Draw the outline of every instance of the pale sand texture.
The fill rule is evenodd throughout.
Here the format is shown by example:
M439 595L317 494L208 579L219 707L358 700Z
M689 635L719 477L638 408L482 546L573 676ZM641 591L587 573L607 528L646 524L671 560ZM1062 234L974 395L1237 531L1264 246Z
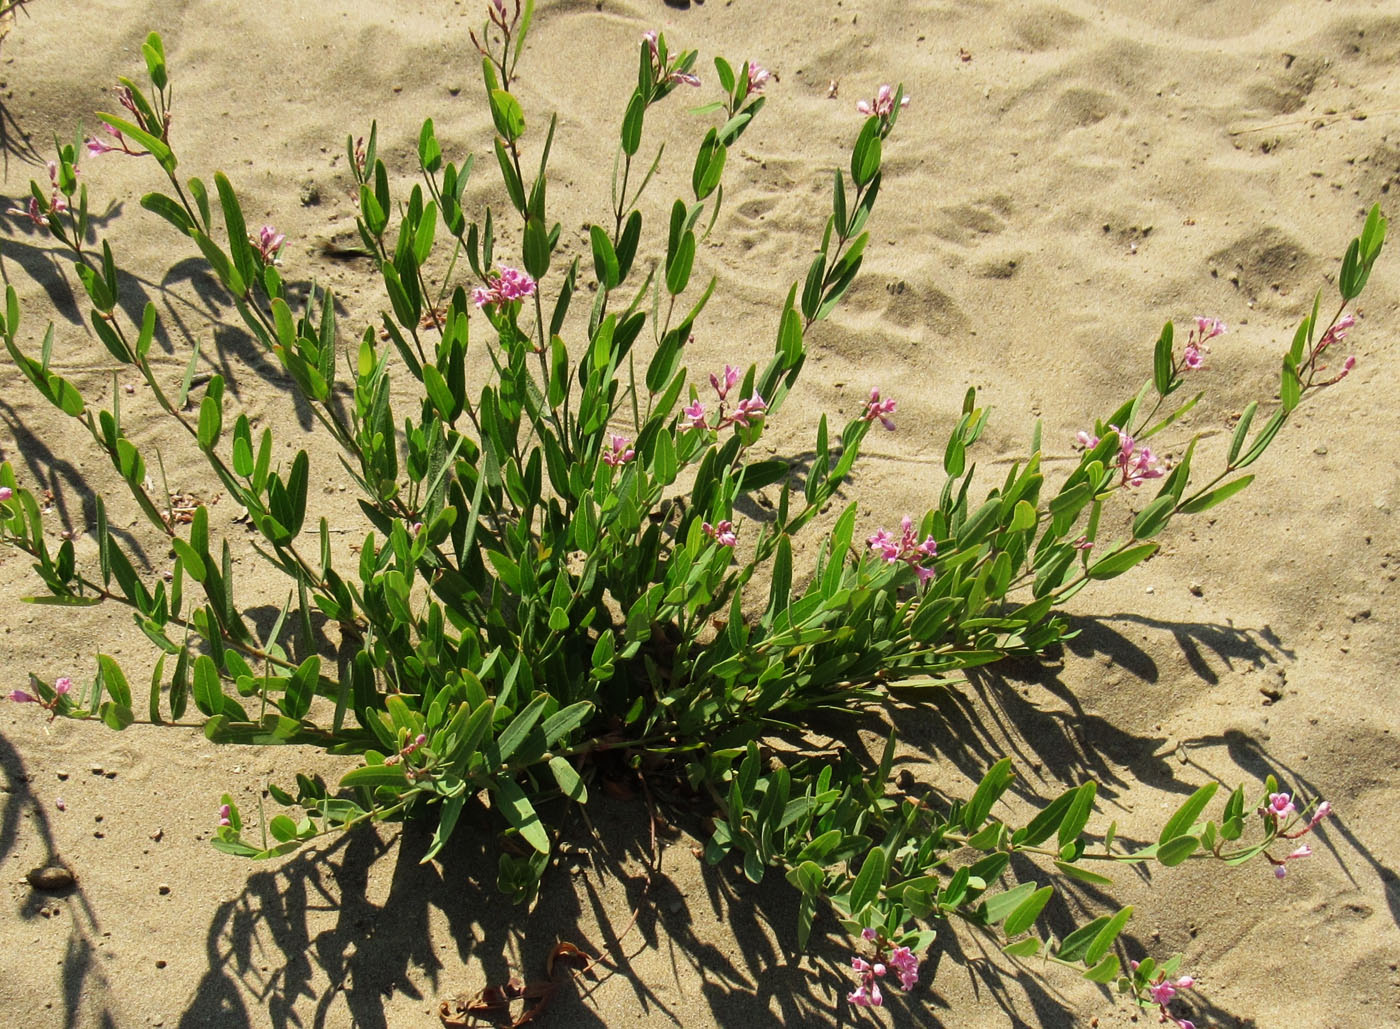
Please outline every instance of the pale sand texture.
M853 487L866 533L932 501L942 484L941 447L969 384L997 409L977 460L998 480L1042 416L1051 472L1066 467L1073 435L1142 381L1161 321L1210 314L1230 323L1198 381L1212 393L1161 449L1179 454L1192 431L1203 434L1200 467L1218 466L1230 416L1275 390L1278 356L1369 207L1400 181L1400 9L1383 0L1104 0L1094 3L711 1L681 10L654 1L541 0L519 87L536 147L549 111L561 111L549 199L576 253L587 221L603 217L612 146L642 30L655 25L702 54L757 59L777 72L768 106L730 160L726 211L701 264L720 284L687 361L694 374L769 352L781 292L804 271L829 201L830 173L859 128L854 101L899 78L914 97L891 143L865 271L843 307L813 334L807 374L765 440L783 453L807 450L822 411L839 424L876 384L899 400L898 432L873 436ZM1395 509L1400 503L1399 256L1382 257L1347 345L1359 362L1349 380L1305 408L1257 468L1261 481L1230 505L1173 526L1159 558L1072 602L1084 633L1057 665L985 675L956 695L899 717L917 780L958 791L1008 746L1029 787L1046 797L1089 775L1101 781L1101 821L1148 838L1188 791L1213 776L1255 784L1271 771L1340 811L1282 883L1262 863L1233 871L1201 863L1122 879L1114 898L1137 905L1131 945L1184 953L1201 986L1188 999L1197 1026L1383 1026L1400 1022L1396 702ZM362 832L330 847L328 858L250 867L207 846L224 788L253 810L260 785L312 767L333 779L350 765L301 753L211 748L197 733L44 723L31 707L0 709L0 868L9 900L0 921L0 1024L19 1026L431 1026L438 999L539 967L555 939L608 947L641 901L640 923L610 955L620 970L586 993L566 988L542 1025L871 1025L845 1003L844 951L833 936L798 963L789 889L701 868L684 837L665 846L662 876L644 899L645 816L639 803L603 798L592 809L607 855L583 874L553 873L528 916L495 893L492 823L480 818L441 863L420 867L423 830ZM421 118L432 115L449 157L481 154L469 201L499 205L477 63L467 36L485 2L162 3L157 0L33 0L0 49L8 197L22 197L52 139L92 125L117 75L137 76L144 33L162 30L176 89L175 138L185 174L230 173L252 225L271 220L289 236L284 272L337 290L347 346L382 302L367 265L326 260L317 245L353 227L342 144L378 117L382 155L405 183ZM251 346L180 237L136 204L163 181L152 164L110 156L84 163L101 228L130 272L128 310L150 297L162 310L165 378L177 382L193 335L251 418L273 422L288 456L304 441L286 413L286 381ZM946 933L935 951L937 980L873 1018L897 1025L1128 1025L1131 1011L1063 969L1032 977L971 932ZM19 603L36 586L24 559L0 553L7 691L34 673L87 675L100 648L144 682L151 650L120 611L68 616ZM91 530L91 490L114 491L107 464L6 365L0 372L0 451L26 483L55 490L53 529ZM11 218L1 268L23 297L25 346L36 352L45 320L58 323L54 362L96 403L110 402L109 363L48 240ZM212 477L139 389L121 402L136 442L162 451L171 485L212 497ZM648 129L673 141L648 214L686 188L696 131L678 95ZM357 527L338 463L323 446L313 454L314 514ZM79 890L63 898L34 894L22 874L57 856L78 873ZM1102 910L1103 897L1073 892L1048 910L1057 932ZM251 603L282 603L247 558L236 566ZM216 530L243 539L228 500L212 508ZM114 500L114 525L135 525L136 512ZM322 202L299 202L309 180Z

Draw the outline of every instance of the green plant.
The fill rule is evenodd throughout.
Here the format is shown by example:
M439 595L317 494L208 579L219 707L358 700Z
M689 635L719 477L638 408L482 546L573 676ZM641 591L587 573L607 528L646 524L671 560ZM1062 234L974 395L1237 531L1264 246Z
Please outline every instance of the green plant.
M638 202L662 160L641 157L645 123L668 94L693 82L696 57L649 33L621 127L610 209L588 232L592 262L563 262L546 192L554 122L536 153L526 154L526 116L510 86L531 13L494 4L479 46L508 213L521 241L520 269L499 264L494 212L470 221L461 201L474 163L447 161L429 120L418 138L422 184L396 204L374 130L346 146L359 200L360 241L377 266L389 308L345 350L331 294L316 288L298 302L278 270L283 239L269 227L252 237L229 179L181 178L169 131L171 94L160 37L144 46L150 89L122 80L123 115L101 114L107 136L60 147L47 190L36 183L25 214L67 248L91 305L91 325L115 362L138 373L257 531L256 553L285 577L288 599L270 633L255 634L233 587L232 539L216 539L204 506L182 520L124 429L119 403L97 409L52 367L52 327L36 360L21 351L19 300L9 289L2 333L14 364L110 458L140 511L171 548L168 577L138 568L97 510L98 569L79 569L71 539L51 548L36 497L0 466L3 542L31 554L50 605L124 604L159 652L143 711L117 661L101 654L91 683L39 680L11 695L70 718L186 725L189 704L212 742L313 745L356 760L334 790L310 776L268 791L283 809L254 832L225 795L215 846L237 856L271 858L366 821L419 815L437 820L429 860L444 846L466 805L486 798L524 853L502 852L498 883L519 901L531 899L550 863L552 812L587 799L591 777L607 762L675 776L714 804L707 860L737 859L754 882L777 870L801 893L799 943L823 904L912 983L939 918L1002 926L1010 954L1040 954L1167 1011L1177 960L1126 967L1112 947L1131 909L1097 919L1059 941L1033 933L1052 885L997 886L1016 853L1048 863L1047 876L1103 884L1102 862L1246 861L1317 824L1270 780L1257 803L1235 789L1217 820L1204 818L1214 787L1191 796L1149 847L1117 845L1115 829L1089 835L1096 784L1075 786L1016 829L992 815L1014 773L997 761L969 799L942 811L889 792L894 735L877 761L853 750L789 760L768 744L802 739L809 720L956 687L960 671L1016 654L1039 655L1069 633L1057 607L1092 581L1115 578L1151 556L1174 517L1202 512L1237 493L1296 405L1343 377L1325 368L1382 246L1386 224L1375 209L1341 265L1341 305L1328 321L1316 303L1284 358L1278 409L1254 432L1255 404L1243 413L1219 472L1194 478L1195 440L1169 472L1145 444L1197 403L1175 401L1219 324L1202 319L1179 348L1170 322L1158 337L1151 380L1081 438L1083 453L1065 481L1047 487L1037 430L1029 456L978 501L969 456L989 417L970 390L944 453L945 488L927 513L859 540L855 504L841 511L809 570L795 567L792 540L834 502L875 422L892 427L893 401L873 391L864 411L835 433L823 417L805 477L786 461L750 456L804 369L809 328L834 310L858 273L903 93L883 88L861 124L812 265L781 302L771 360L692 379L684 348L716 285L694 282L697 247L717 223L727 154L764 105L762 68L715 60L723 97L699 111L713 121L695 150L690 195L674 200L654 267L640 260L644 221ZM223 379L212 375L191 417L198 349L173 396L148 361L158 312L127 324L113 249L94 235L78 162L81 151L151 157L170 183L141 202L194 245L234 304L252 338L278 361L358 486L367 530L354 568L338 567L327 521L308 525L309 453L273 468L274 430L227 412ZM1159 477L1163 482L1120 541L1099 537L1104 506ZM390 377L406 373L420 389L413 411L394 414ZM776 494L772 518L743 521L735 505L761 490ZM877 966L863 960L852 1003L878 1003ZM472 380L468 346L486 352L492 375ZM433 256L444 235L451 251L445 267Z

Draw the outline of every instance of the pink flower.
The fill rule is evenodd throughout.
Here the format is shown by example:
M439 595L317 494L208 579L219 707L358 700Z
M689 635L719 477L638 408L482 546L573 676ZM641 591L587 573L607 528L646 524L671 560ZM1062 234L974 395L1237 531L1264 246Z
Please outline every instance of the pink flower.
M1284 879L1287 874L1287 869L1285 865L1281 863L1274 866L1274 874L1277 879Z
M1189 989L1194 987L1195 981L1193 977L1187 975L1179 978L1176 984L1179 989Z
M70 677L64 676L58 678L55 682L54 687L56 694L61 696L69 693L73 687L73 683Z
M647 43L654 58L658 55L658 43L659 33L657 29L652 29L645 32L642 37L643 41Z
M536 290L536 283L528 274L520 270L501 265L498 272L490 277L486 288L479 287L473 290L472 300L479 309L488 304L501 304L523 299L533 295Z
M285 235L276 232L275 228L269 225L263 225L257 238L250 237L250 241L257 247L262 258L265 263L276 264L281 250L285 241Z
M762 91L771 78L771 74L766 68L749 60L747 64L748 78L748 86L747 95L751 95Z
M912 989L917 983L920 960L908 947L896 947L890 956L889 963L899 972L902 988L907 991Z
M1076 439L1079 446L1085 449L1092 449L1098 445L1099 437L1082 430L1076 434Z
M700 87L702 83L699 77L692 73L674 71L668 76L668 81L672 83L688 85L694 87Z
M1164 1007L1174 998L1177 992L1175 985L1165 980L1148 986L1148 992L1153 1001Z
M1122 473L1122 484L1136 487L1146 480L1161 477L1165 474L1158 459L1148 447L1137 447L1135 439L1114 426L1110 427L1120 434L1120 452L1116 462Z
M0 502L5 502L10 500L13 496L13 492L11 488L6 486L0 486Z
M1217 318L1208 318L1196 315L1195 320L1197 328L1195 335L1199 335L1199 341L1203 342L1223 334L1228 330L1224 322Z
M610 451L602 453L602 461L613 468L633 460L636 455L635 450L629 446L630 438L613 435L610 438Z
M897 402L893 399L881 400L878 388L873 388L862 417L863 421L872 422L878 419L888 431L893 431L897 427L890 416L895 412Z
M1306 844L1302 844L1294 851L1287 856L1286 860L1292 860L1304 858L1311 856L1312 852L1310 846Z
M710 374L710 381L720 400L726 399L728 391L739 382L740 371L726 363L722 375Z
M1356 320L1353 314L1348 312L1324 332L1317 344L1315 349L1319 352L1330 345L1344 340L1349 329L1354 326Z
M1307 826L1308 830L1315 828L1318 823L1332 813L1332 807L1329 801L1323 801L1314 812L1309 821Z
M1095 542L1088 540L1087 536L1082 535L1070 545L1075 549L1085 551L1093 548Z
M892 87L887 84L879 86L876 97L870 101L862 100L857 103L856 107L859 113L868 116L872 114L882 117L889 117L894 112L894 96ZM900 107L902 108L908 105L910 99L908 95L901 96Z
M919 542L911 518L906 515L901 522L902 532L898 540L887 530L882 529L867 538L868 548L878 553L885 562L892 563L903 561L915 571L920 584L935 576L935 570L924 566L923 560L937 556L936 542L931 535Z
M875 979L884 976L886 972L885 965L877 963L873 965L858 957L853 957L852 968L861 975L861 982L857 989L848 995L848 1001L854 1005L878 1007L882 1005L883 998Z
M752 420L761 419L766 411L766 404L761 397L756 394L752 397L740 400L734 412L728 419L731 423L740 425L746 428L750 426Z
M696 429L707 429L706 412L702 403L697 399L682 409L686 417L686 427Z
M1183 352L1183 362L1186 368L1193 370L1197 370L1204 365L1204 359L1202 351L1199 345L1194 341L1188 341Z
M1265 815L1270 815L1280 824L1295 813L1296 808L1289 793L1271 793L1264 811Z
M13 702L20 703L30 703L37 702L37 698L23 690L15 689L8 694L8 699Z
M730 520L723 520L713 527L709 522L702 522L702 531L722 546L734 547L737 542L737 535Z
M876 930L869 927L867 927L862 930L861 935L864 940L872 942L876 941L878 937Z
M45 228L47 224L36 197L30 196L26 207L12 207L7 209L7 213L13 216L27 218L38 228Z
M231 818L230 804L222 804L219 810L219 823L220 827L228 827L232 825Z

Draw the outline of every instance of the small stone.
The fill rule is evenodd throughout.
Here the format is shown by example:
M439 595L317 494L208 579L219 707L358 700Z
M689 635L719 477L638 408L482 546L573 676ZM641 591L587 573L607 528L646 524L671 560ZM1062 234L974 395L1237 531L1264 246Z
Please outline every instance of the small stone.
M318 205L321 201L321 193L318 185L314 180L308 179L301 183L299 195L302 206L313 206Z
M68 781L70 774L67 770L60 770L56 772L57 778L61 781Z
M90 765L90 771L93 776L103 776L105 769L99 764Z
M171 887L165 883L158 884L158 891L159 895L164 896L169 895L171 891Z
M115 779L118 775L117 771L113 770L108 770L104 772L104 777L109 780Z
M1192 583L1188 588L1190 593L1194 596L1199 597L1203 596L1203 588L1201 584L1197 583Z
M453 83L447 87L448 91L451 96L457 96L461 93L462 87L460 84Z
M152 841L159 842L163 837L163 828L158 828L148 836Z
M1271 703L1277 701L1282 698L1283 694L1282 690L1276 686L1271 684L1267 684L1259 687L1259 692L1266 698L1266 702Z
M52 892L65 890L73 886L76 878L70 870L61 866L54 865L35 868L26 874L26 878L30 885L36 889Z
M167 967L167 962L163 959L157 959L155 962L155 967L158 969L163 969Z

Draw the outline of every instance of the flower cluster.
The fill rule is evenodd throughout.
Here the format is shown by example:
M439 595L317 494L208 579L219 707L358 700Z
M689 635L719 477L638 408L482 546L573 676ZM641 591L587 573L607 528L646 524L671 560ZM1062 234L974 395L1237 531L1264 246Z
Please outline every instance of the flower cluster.
M924 559L936 557L937 549L935 539L930 535L919 541L911 518L907 515L902 518L902 533L899 538L883 528L867 538L869 548L878 553L888 564L904 560L915 572L921 584L934 577L935 569L923 566Z
M61 701L72 691L74 683L70 677L62 676L56 680L53 687L54 696L51 700L46 700L23 689L16 689L7 694L9 700L16 703L35 703L50 712L50 722L58 713ZM0 490L0 494L9 494L9 489ZM0 495L0 500L8 500L8 496Z
M1346 338L1348 330L1354 325L1356 320L1354 315L1349 312L1340 318L1322 334L1314 348L1312 355L1314 359L1328 347L1341 342ZM1337 382L1346 377L1355 365L1356 359L1354 355L1349 355L1344 361L1341 372L1325 384L1331 384Z
M860 983L854 991L848 994L847 1000L854 1005L865 1007L879 1007L884 1003L877 979L885 977L889 967L893 967L899 975L901 988L907 991L913 989L918 980L919 958L906 946L895 947L884 959L885 944L874 929L867 928L862 931L863 940L876 943L875 962L870 962L858 956L852 958L852 967L860 976Z
M109 152L117 152L132 156L145 156L150 152L140 149L133 149L121 132L110 124L103 122L101 128L114 142L108 142L102 138L95 135L87 137L84 142L89 157L96 157Z
M1302 826L1296 828L1299 814L1292 797L1289 793L1270 793L1268 800L1258 811L1265 821L1267 827L1276 833L1278 838L1295 840L1307 835L1324 819L1332 815L1332 807L1329 801L1321 802ZM1284 879L1287 874L1286 862L1312 856L1311 848L1306 844L1301 844L1295 850L1281 858L1276 858L1265 852L1265 856L1272 864L1275 878Z
M472 301L478 308L507 303L526 298L535 294L536 284L532 277L523 271L502 265L497 273L489 278L487 288L478 287L473 290Z
M702 531L722 546L734 547L737 542L737 536L732 521L728 520L723 520L712 526L709 522L702 522Z
M709 423L705 406L697 398L684 408L684 427L698 430L721 429L734 425L748 428L756 421L762 419L767 409L766 402L756 392L752 397L740 399L732 412L726 412L726 405L729 392L740 380L740 370L726 364L722 373L710 373L709 380L719 399L718 419L713 426Z
M1119 436L1120 448L1116 463L1122 475L1121 484L1136 487L1148 480L1162 477L1165 473L1159 458L1146 446L1139 447L1135 439L1116 426L1110 426ZM1093 449L1100 441L1099 437L1081 430L1076 436L1078 444L1086 449Z
M1183 350L1182 365L1186 370L1197 370L1204 366L1204 354L1210 349L1205 345L1207 341L1225 333L1227 328L1224 322L1217 318L1209 318L1198 316L1195 319L1196 327L1190 334Z
M610 435L610 450L604 452L601 456L602 461L611 467L616 467L631 461L636 457L636 451L630 446L631 438L615 435Z
M249 241L256 247L265 264L278 264L280 253L285 241L285 235L278 233L274 227L269 225L264 225L257 237L250 237Z
M761 93L772 77L771 72L762 66L752 61L747 62L748 84L747 95L752 95L756 93Z
M894 90L889 84L883 84L879 88L875 97L871 100L862 100L857 102L856 107L857 111L865 116L875 115L881 117L888 117L894 112L895 106ZM907 107L910 97L906 94L900 96L899 107Z
M643 39L650 48L653 70L657 77L657 81L670 84L681 84L698 87L702 84L700 78L691 72L680 70L675 63L665 64L663 52L660 48L658 30L652 29L643 34Z
M895 412L897 403L893 398L881 400L879 388L872 388L869 400L861 417L865 422L873 422L878 419L887 430L894 431L896 427L891 415Z
M1171 1013L1167 1006L1176 996L1179 991L1193 988L1197 982L1192 976L1186 975L1171 980L1166 973L1162 973L1158 978L1147 987L1147 992L1150 997L1159 1007L1161 1023L1173 1022L1179 1029L1195 1029L1195 1024L1191 1020L1179 1018ZM1130 964L1135 971L1139 966L1139 962L1134 961Z
M48 161L47 166L51 184L51 195L47 211L54 213L66 212L69 208L58 183L59 165L54 161ZM10 207L6 213L14 216L27 218L38 228L48 227L44 216L47 212L42 208L38 198L31 195L26 207ZM79 171L75 165L72 169L75 178Z
M232 823L231 816L231 809L229 804L222 804L219 809L219 827L231 827Z

